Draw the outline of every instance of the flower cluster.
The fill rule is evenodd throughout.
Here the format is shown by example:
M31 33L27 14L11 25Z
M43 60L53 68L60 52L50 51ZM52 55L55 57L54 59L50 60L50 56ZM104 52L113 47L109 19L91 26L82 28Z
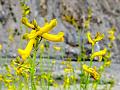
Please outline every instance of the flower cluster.
M100 58L99 61L101 61L103 56L107 53L107 49L106 48L97 52L94 52L91 56L92 61L94 58L94 57L98 56Z
M85 71L91 75L95 80L99 80L100 79L100 75L99 74L96 70L97 69L91 68L85 64L82 65L84 66L82 66L84 71Z
M95 43L103 39L104 38L104 34L102 34L98 32L97 33L94 39L93 39L91 34L88 30L87 35L87 36L89 43L91 43L93 47L95 44Z
M29 40L28 44L24 50L20 49L18 49L18 53L19 53L23 60L27 60L25 59L29 56L34 44L36 44L37 40L37 38L43 38L50 41L56 42L60 42L64 41L64 33L63 32L59 32L57 35L48 33L57 25L57 20L55 19L51 20L50 23L44 23L46 24L42 27L41 27L37 24L36 20L34 20L30 23L26 17L23 17L21 21L23 24L32 29L30 33L25 33L23 36L24 39L28 39Z
M108 37L110 41L114 41L115 39L115 32L116 30L114 26L112 28L108 30L109 37L108 35Z

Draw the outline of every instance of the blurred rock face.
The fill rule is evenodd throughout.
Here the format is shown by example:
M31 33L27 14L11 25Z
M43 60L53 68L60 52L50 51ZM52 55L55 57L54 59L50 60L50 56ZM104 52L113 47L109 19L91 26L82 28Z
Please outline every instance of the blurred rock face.
M56 33L60 31L64 31L65 33L65 42L61 43L55 43L49 42L49 47L47 48L51 51L50 56L54 56L55 51L53 49L53 45L56 45L62 47L64 52L66 56L75 57L80 54L80 51L79 44L82 43L83 39L87 39L86 38L83 34L87 31L82 26L84 19L87 18L88 10L89 6L91 8L92 12L92 17L90 25L90 31L94 34L98 31L104 33L110 28L114 25L117 29L116 34L116 40L114 43L115 48L113 48L113 52L116 58L119 58L120 42L120 1L118 0L71 0L28 0L27 4L30 6L31 10L30 20L31 20L35 17L40 25L41 27L44 23L44 16L48 21L53 18L57 18L58 22L58 24L54 31L52 31L52 33ZM7 52L8 57L9 56L16 56L17 54L17 48L19 47L24 48L26 43L25 41L21 40L21 35L26 32L26 28L20 23L21 13L20 3L16 0L1 0L0 3L0 42L3 46L2 55L5 56ZM76 26L66 20L65 19L66 16L73 17L77 24L79 29L77 31ZM58 51L57 52L57 56L61 56L64 54ZM87 44L87 41L85 44L85 48L89 49L90 48Z

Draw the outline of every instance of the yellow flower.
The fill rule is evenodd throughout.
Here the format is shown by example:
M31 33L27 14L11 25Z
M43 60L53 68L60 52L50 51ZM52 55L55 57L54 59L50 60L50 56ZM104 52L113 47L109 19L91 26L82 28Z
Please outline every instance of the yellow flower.
M22 17L21 21L24 25L28 26L28 27L33 29L34 27L34 25L30 23L29 22L27 18L26 17Z
M25 59L30 55L34 42L35 44L35 39L31 39L25 49L26 50L18 49L18 53L19 53L23 60L27 60Z
M85 27L83 28L89 29L90 25L90 19L86 20L85 19L83 26Z
M45 33L42 35L43 38L48 40L51 41L56 42L60 42L64 41L64 33L63 32L59 32L57 35Z
M88 19L91 19L92 15L92 8L90 6L88 9Z
M25 16L29 14L30 14L30 8L27 6L26 6L23 11L23 16Z
M47 33L49 32L49 31L53 29L56 25L57 24L57 20L55 19L54 19L50 21L51 22L44 25L44 26L40 28L38 25L36 29L31 31L30 34L26 33L23 37L23 38L28 39L28 38L31 39L38 37L36 36L42 37L48 40L55 42L59 42L64 41L64 37L63 39L64 33L62 32L60 32L56 35ZM28 22L27 18L23 18L22 21L24 24L28 26L33 28L34 27L33 23L32 25Z
M8 38L10 41L14 41L14 37L11 33L11 36L10 34Z
M29 71L30 65L28 62L21 62L23 63L19 63L18 67L15 68L17 75L23 75L23 73L25 77L29 77L29 75L27 75Z
M91 55L91 59L95 59L93 58L97 56L102 56L106 54L107 53L107 49L105 47L104 49L97 52L95 52Z
M22 39L27 39L28 41L28 35L30 34L26 33L22 36Z
M36 36L36 30L31 30L30 34L28 33L26 33L23 35L23 39L29 39L33 39L33 37L36 38L35 34ZM31 38L31 37L32 37L32 38Z
M11 83L13 81L9 79L7 79L3 81L6 83Z
M42 32L43 33L49 32L51 30L57 25L57 21L58 20L54 19L50 21L50 23L45 24L43 28L42 26L40 29Z
M61 49L62 48L54 45L53 47L56 51L60 51Z
M67 63L65 61L61 61L61 64L64 65Z
M92 9L90 8L88 8L88 16L86 20L84 21L83 25L85 29L89 29L90 25L90 23L92 15Z
M23 68L21 67L17 67L16 69L17 75L21 75L23 70Z
M24 11L22 11L23 15L24 16L25 16L29 14L30 14L30 7L25 4L24 2L20 2L22 10Z
M41 50L44 50L45 47L44 44L41 44L40 47Z
M99 61L98 59L99 62L102 61L102 56L99 56Z
M29 37L28 35L29 39L36 38L34 37L40 36L45 33L47 33L54 28L57 24L57 20L56 19L52 19L54 20L51 20L49 24L45 24L44 26L40 28L38 25L37 30L37 32L29 35Z
M97 42L103 39L104 38L104 34L102 34L98 32L97 33L95 37L94 42Z
M52 60L52 61L53 66L56 62L56 60Z
M82 66L84 68L82 69L88 73L90 73L90 74L95 80L99 80L100 79L100 75L99 74L96 70L97 69L91 68L85 64Z
M69 87L70 85L70 78L67 76L66 75L64 81L63 86L65 87Z
M91 37L91 33L89 32L87 32L87 34L88 42L92 44L93 47L95 43L94 42Z
M109 67L111 64L111 60L107 60L109 61L106 61L104 65L105 67Z
M67 73L73 72L73 69L71 68L66 68L65 67L64 72Z
M103 39L104 38L104 34L102 34L98 32L97 33L94 39L93 40L90 32L87 32L87 34L88 42L92 44L92 46L94 46L96 42L97 42Z
M116 30L115 27L112 27L108 32L109 36L108 37L110 41L114 41L115 39L115 35L114 35Z

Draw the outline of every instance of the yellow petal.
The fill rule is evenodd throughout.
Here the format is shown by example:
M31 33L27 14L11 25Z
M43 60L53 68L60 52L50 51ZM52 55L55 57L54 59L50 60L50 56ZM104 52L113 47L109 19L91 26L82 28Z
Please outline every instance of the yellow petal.
M24 51L26 50L18 49L18 53L19 53L23 60L27 60L25 59L29 56L27 52Z
M95 37L94 42L97 42L103 39L104 38L104 34L102 34L98 32L97 33Z
M41 44L40 47L41 50L44 50L45 48L44 44Z
M109 67L111 64L111 60L107 60L109 61L105 62L104 66L107 67Z
M27 57L30 56L31 51L33 47L34 42L35 44L35 39L31 39L27 45L25 49L26 50L18 49L18 53L19 53L23 60L26 60Z
M51 20L49 24L48 23L44 26L40 28L39 26L37 27L38 31L34 34L31 34L29 37L29 39L36 38L34 37L40 36L44 33L47 33L53 29L57 24L57 20L56 19L52 19L54 20Z
M60 42L64 41L64 36L63 38L64 34L63 32L59 32L57 35L45 33L42 35L43 38L48 40L51 41L56 42Z
M34 28L34 25L30 23L29 22L27 18L26 17L22 17L21 22L25 25L31 28Z
M34 42L35 44L35 39L31 39L25 49L26 52L30 52L32 49Z
M22 39L28 39L28 35L30 34L26 33L22 36Z
M31 33L26 36L30 39L33 39L37 37L37 33L36 30L33 30L30 32Z
M108 37L110 41L114 41L115 39L115 34L116 28L113 26L112 28L108 30L109 37L108 35Z
M88 73L90 73L91 76L96 80L98 80L100 77L99 73L95 70L97 69L91 68L85 64L82 66L84 68L82 69Z
M106 54L107 50L106 48L102 50L101 51L95 52L91 55L91 59L95 59L93 58L97 56L102 56Z
M91 33L89 32L87 32L87 37L90 44L91 42L92 46L95 44L91 37Z
M115 40L114 32L115 34L115 32L111 30L112 31L108 31L109 35L108 37L111 41Z
M85 29L89 29L90 25L90 19L89 19L85 21L83 26L84 26Z
M54 45L53 47L56 51L60 51L61 49L62 48Z
M102 56L99 56L99 62L102 61Z

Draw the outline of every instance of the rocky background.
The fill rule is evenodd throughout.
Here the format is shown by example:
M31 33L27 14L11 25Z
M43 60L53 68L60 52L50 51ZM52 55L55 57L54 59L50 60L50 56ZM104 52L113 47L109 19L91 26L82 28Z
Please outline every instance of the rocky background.
M56 33L60 31L64 31L65 33L65 41L61 43L57 43L47 42L45 43L46 47L47 47L45 51L44 56L45 57L49 54L51 58L57 57L55 58L60 59L62 58L60 57L70 57L74 58L80 55L81 49L79 46L79 43L81 47L83 40L87 40L85 34L83 34L87 31L83 26L84 20L87 18L89 6L91 8L92 12L92 17L89 30L91 31L93 35L98 31L106 34L107 30L114 26L116 27L116 34L115 32L116 39L113 44L114 48L112 50L112 60L116 62L120 62L120 34L120 0L70 0L27 0L26 4L30 6L31 12L29 19L32 20L35 18L41 27L44 23L44 18L45 18L49 21L54 18L58 19L58 24L51 33ZM3 57L7 56L11 57L15 57L19 54L17 54L17 49L20 48L25 48L25 47L27 43L25 40L22 40L22 35L27 31L29 31L29 29L25 27L25 26L21 24L20 20L22 16L22 11L21 9L19 0L0 0L0 44L2 44L2 50L0 53ZM70 17L74 18L77 23L77 28L72 24L65 19L66 16L70 16ZM106 39L102 42L97 44L98 47L99 45L101 50L103 44L108 44L107 39ZM61 47L62 47L62 51L57 51L52 47L55 45ZM85 41L85 48L89 49L90 47ZM37 55L40 56L40 53ZM44 42L44 41L45 40L41 41Z

